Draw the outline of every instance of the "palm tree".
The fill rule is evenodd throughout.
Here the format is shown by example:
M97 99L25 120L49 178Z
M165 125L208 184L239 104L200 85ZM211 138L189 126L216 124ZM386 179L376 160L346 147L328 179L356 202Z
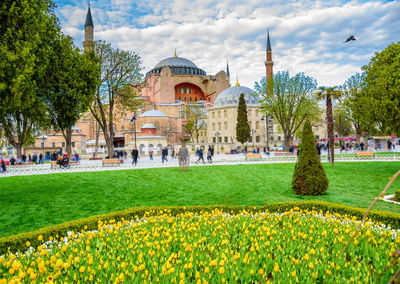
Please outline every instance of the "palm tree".
M336 85L333 87L319 87L319 88L316 93L318 99L327 101L326 102L326 112L327 124L328 132L329 146L331 154L331 163L333 167L334 165L334 138L333 125L332 104L332 100L339 99L341 95L341 92Z

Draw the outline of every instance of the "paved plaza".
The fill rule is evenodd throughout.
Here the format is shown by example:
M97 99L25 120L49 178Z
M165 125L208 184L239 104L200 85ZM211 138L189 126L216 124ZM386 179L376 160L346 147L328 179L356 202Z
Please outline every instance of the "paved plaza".
M0 177L28 175L49 174L55 173L78 172L103 171L135 169L171 167L178 167L178 159L168 156L168 161L163 163L160 156L154 156L152 161L147 155L139 158L137 166L132 165L132 158L124 159L120 165L109 165L103 166L101 160L81 160L79 165L71 165L68 169L56 167L51 168L51 163L8 166L6 173L0 173ZM297 159L296 155L289 153L275 153L273 152L269 155L262 153L260 158L254 158L246 159L245 154L218 154L214 155L212 163L207 162L207 158L204 156L204 163L201 161L197 162L198 157L193 155L190 158L190 166L224 165L247 164L285 163L294 163ZM350 151L341 153L338 149L334 160L339 162L350 161L399 161L400 157L398 156L399 150L373 157L355 157L354 152ZM321 162L328 162L328 158L324 150L321 156Z

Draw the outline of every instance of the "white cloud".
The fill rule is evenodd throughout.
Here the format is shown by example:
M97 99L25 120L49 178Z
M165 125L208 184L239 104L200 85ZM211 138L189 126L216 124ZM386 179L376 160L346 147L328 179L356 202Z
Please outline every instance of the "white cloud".
M238 74L240 82L250 88L265 75L265 38L266 28L270 26L274 65L274 71L288 70L292 73L303 72L317 79L319 85L336 85L342 83L363 65L368 63L374 52L382 49L399 38L400 6L398 2L387 2L372 1L364 3L353 1L343 4L338 1L289 1L285 4L280 1L248 1L224 0L218 1L204 0L192 2L188 0L161 0L157 1L143 0L135 3L127 0L111 0L107 1L92 1L91 7L95 26L95 38L109 41L116 47L137 51L142 56L146 72L163 59L172 56L176 47L179 56L190 59L209 74L214 74L224 69L228 58L232 76ZM58 13L62 15L63 30L76 38L76 43L80 45L83 38L83 25L87 7L70 4L62 6L58 3L62 7ZM344 44L343 41L351 34L355 34L357 41Z

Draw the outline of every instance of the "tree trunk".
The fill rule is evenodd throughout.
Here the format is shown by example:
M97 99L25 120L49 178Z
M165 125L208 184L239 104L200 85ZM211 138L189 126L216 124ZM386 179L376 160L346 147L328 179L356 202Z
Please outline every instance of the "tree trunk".
M65 130L65 131L66 151L67 155L71 160L72 156L72 138L72 129L70 127Z
M97 122L98 121L96 121L95 140L95 147L94 158L96 157L98 153L99 141L99 133L100 131L99 126Z
M292 140L290 136L288 136L284 135L284 152L289 152L290 146Z
M12 145L16 148L17 152L17 158L20 159L21 159L22 155L22 143L17 143L14 145Z
M114 154L113 137L112 139L111 135L105 135L106 144L108 151L109 157L110 159L113 158Z
M326 112L328 120L328 132L329 144L331 153L330 158L332 166L334 166L334 140L333 125L332 108L332 104L331 97L328 95L326 99Z

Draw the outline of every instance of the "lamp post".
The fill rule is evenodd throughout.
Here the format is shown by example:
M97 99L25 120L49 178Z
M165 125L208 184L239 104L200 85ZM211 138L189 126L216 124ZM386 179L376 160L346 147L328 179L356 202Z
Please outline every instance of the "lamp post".
M261 119L261 121L266 121L266 131L267 147L267 152L269 152L269 121L270 119L273 123L273 116L263 115Z
M256 130L252 129L252 136L253 148L253 152L254 154L255 146L255 142L254 139L255 141L254 137L255 139L254 135L256 132Z
M217 150L217 154L219 154L218 141L219 135L221 135L221 133L217 131L215 134L216 138Z
M135 144L135 148L137 147L136 142L136 115L134 114L131 120L132 124L133 122L134 128L134 136Z
M44 135L41 136L42 142L42 153L43 157L45 157L44 150L44 143L46 139L46 136Z

